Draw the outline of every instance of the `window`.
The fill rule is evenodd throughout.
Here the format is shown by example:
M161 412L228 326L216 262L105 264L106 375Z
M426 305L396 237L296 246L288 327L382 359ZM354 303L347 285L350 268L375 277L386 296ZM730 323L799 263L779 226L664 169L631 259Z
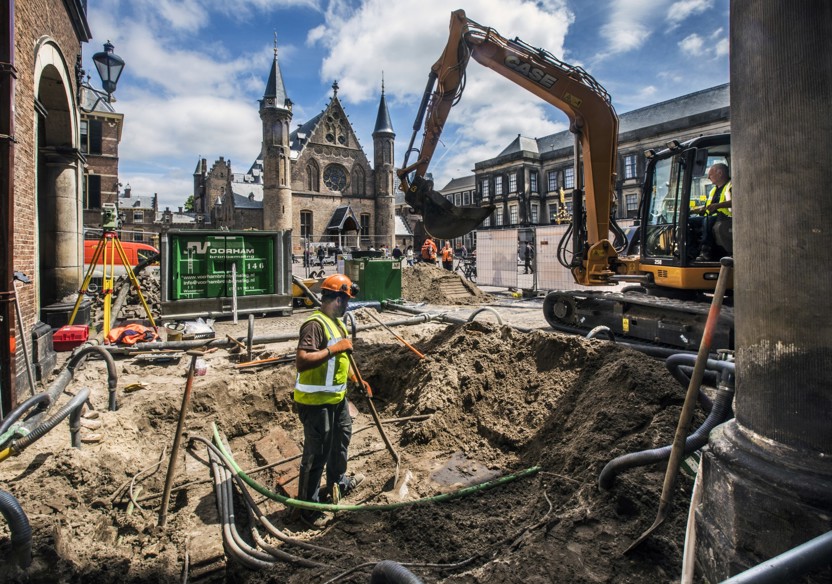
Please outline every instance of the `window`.
M490 197L490 184L488 180L488 179L481 181L481 189L482 195L484 200L488 200Z
M317 164L315 161L311 161L306 168L306 190L314 192L318 192L320 188L319 185L319 169Z
M535 224L534 225L538 224L538 221L539 209L537 204L532 204L531 207L531 224Z
M85 174L84 189L84 209L93 209L93 210L101 208L101 179L100 175Z
M370 214L360 214L360 220L361 236L370 236Z
M538 193L538 173L535 171L530 172L530 192L534 193Z
M637 177L636 169L636 155L632 154L624 157L624 179L632 179Z
M564 188L571 189L575 188L574 179L574 168L570 167L564 170Z
M142 223L144 220L144 212L142 211L134 211L133 214L133 223Z
M512 173L508 175L508 192L513 193L517 192L517 173Z
M518 206L516 205L512 205L509 207L510 219L510 224L513 225L518 223Z
M556 203L548 204L549 214L549 222L552 224L556 224L558 219L558 207Z
M495 196L499 196L503 194L503 179L502 175L497 175L495 178L495 186L494 193L495 191Z
M503 224L503 210L502 206L498 206L495 211L495 225L498 226L502 226Z
M325 169L323 177L325 184L330 191L342 192L346 189L347 177L345 169L341 166L336 164L331 164Z
M352 176L352 194L357 196L365 194L365 174L363 168L358 166L354 168Z
M146 239L144 237L144 233L142 230L138 230L134 232L133 237L133 241L138 242L142 242Z
M558 176L557 171L553 170L547 172L547 192L553 192L558 190Z
M456 193L454 196L454 200L453 203L458 206L462 204L462 197L460 193Z
M300 212L300 231L301 237L306 239L310 239L312 235L313 219L313 212L306 210Z
M487 216L489 217L486 217L482 224L483 227L490 227L491 223L491 215Z
M83 153L88 154L98 155L102 154L102 125L101 121L95 120L86 120L81 122L80 127L81 149Z
M463 205L468 205L472 204L472 199L471 192L464 192L463 195Z

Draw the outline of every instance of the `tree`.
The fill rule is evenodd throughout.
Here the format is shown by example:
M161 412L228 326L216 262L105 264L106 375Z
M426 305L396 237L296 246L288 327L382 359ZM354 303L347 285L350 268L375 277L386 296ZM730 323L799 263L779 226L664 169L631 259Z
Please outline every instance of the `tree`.
M184 210L190 212L194 211L194 198L192 194L185 202L184 206Z

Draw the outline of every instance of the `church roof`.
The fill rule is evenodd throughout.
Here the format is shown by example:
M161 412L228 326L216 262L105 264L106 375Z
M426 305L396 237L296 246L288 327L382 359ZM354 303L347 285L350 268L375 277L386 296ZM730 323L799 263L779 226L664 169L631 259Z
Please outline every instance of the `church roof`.
M233 201L235 209L263 209L262 192L262 188L260 188L260 200L256 200L250 195L257 196L253 192L248 195L244 195L233 192L234 201Z
M396 214L395 219L395 237L405 237L412 236L413 234L406 221L400 216Z
M375 127L373 134L384 133L389 133L393 134L395 133L393 129L392 124L387 106L383 86L380 100Z
M300 152L307 142L326 111L323 111L318 114L306 122L302 124L290 134L290 150Z
M353 211L349 205L336 208L325 230L338 232L349 231L356 231L360 230L360 224Z

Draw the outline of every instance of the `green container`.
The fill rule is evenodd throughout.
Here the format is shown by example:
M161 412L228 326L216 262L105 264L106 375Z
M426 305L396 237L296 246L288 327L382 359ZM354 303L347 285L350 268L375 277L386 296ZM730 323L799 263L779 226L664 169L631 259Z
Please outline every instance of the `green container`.
M362 258L358 259L345 260L344 274L360 287L360 291L355 300L373 300L381 301L401 299L402 284L401 279L401 262L396 260L369 258Z

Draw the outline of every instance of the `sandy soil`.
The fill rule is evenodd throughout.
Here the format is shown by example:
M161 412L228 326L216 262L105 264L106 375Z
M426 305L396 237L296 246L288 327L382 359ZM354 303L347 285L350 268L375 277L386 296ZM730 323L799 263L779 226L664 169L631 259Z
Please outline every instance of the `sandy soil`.
M205 447L193 437L210 438L213 422L226 435L237 462L246 470L271 462L262 441L282 429L292 443L301 444L302 430L291 405L292 364L237 370L240 355L223 348L205 355L207 374L195 378L175 484L186 487L174 492L165 527L158 527L159 503L184 390L188 355L165 363L143 362L134 357L117 357L119 409L107 412L106 371L102 361L87 361L67 389L92 388L91 405L99 417L85 419L82 435L100 434L102 440L70 449L66 421L19 455L0 463L0 487L18 498L33 527L33 565L24 575L5 566L4 581L43 582L367 582L372 564L384 558L414 565L410 569L425 582L463 583L542 582L670 582L679 577L690 479L683 474L677 484L674 513L648 541L629 556L621 553L655 519L664 472L657 466L622 473L611 491L598 490L597 476L614 456L671 442L684 391L658 361L599 340L587 340L546 331L543 317L533 301L505 303L483 295L507 321L540 329L526 334L483 318L463 326L433 323L397 328L396 332L428 356L423 361L380 327L359 333L354 357L377 397L374 402L382 418L423 417L384 426L401 458L400 477L410 476L403 489L390 490L395 467L370 416L366 398L355 392L350 396L357 408L349 471L365 473L367 479L345 504L396 503L436 495L539 465L539 473L456 500L373 512L338 512L324 531L312 531L291 518L288 508L252 493L272 523L295 540L326 548L311 550L264 535L272 546L326 566L304 567L284 560L254 571L226 557ZM309 311L298 311L289 318L257 318L254 335L294 332ZM235 522L243 538L251 542L250 525L241 496L235 495ZM215 322L217 337L245 335L246 323ZM258 348L260 357L293 352L293 341ZM271 468L251 475L265 486L274 485L278 476ZM9 549L8 528L0 524L0 552ZM359 323L373 323L363 308L355 314ZM386 311L378 316L387 321L408 316ZM435 307L464 314L476 307ZM129 502L130 487L141 508Z

